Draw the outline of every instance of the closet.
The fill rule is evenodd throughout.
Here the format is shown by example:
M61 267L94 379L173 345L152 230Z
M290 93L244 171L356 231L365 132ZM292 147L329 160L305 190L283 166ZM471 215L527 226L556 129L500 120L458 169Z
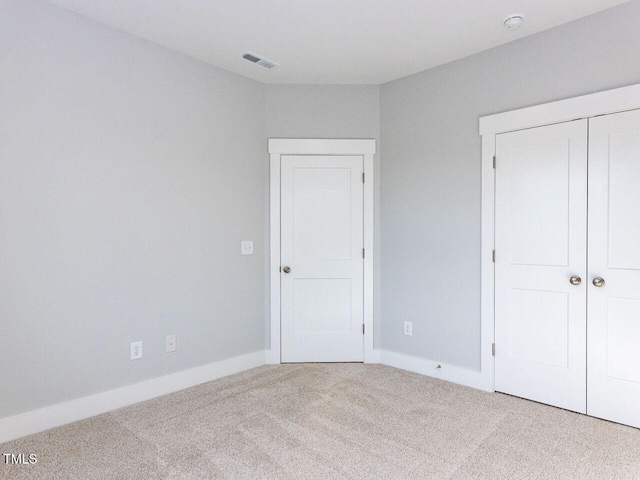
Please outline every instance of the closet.
M494 149L494 299L494 388L498 391L640 428L640 110L629 110L522 128L493 133Z

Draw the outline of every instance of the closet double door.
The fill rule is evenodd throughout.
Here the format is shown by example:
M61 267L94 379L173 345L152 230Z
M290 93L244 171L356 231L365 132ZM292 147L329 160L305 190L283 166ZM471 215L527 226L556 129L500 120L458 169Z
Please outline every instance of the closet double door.
M630 111L496 135L495 246L495 390L640 428L640 111Z

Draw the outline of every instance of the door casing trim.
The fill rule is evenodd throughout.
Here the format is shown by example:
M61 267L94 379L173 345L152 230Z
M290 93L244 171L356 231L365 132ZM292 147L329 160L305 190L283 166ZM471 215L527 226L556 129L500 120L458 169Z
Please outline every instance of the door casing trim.
M576 97L492 115L479 118L479 133L482 137L482 161L481 166L482 186L481 229L481 367L482 389L494 392L494 361L491 348L495 338L495 281L493 255L495 244L495 172L494 168L495 140L497 134L569 121L636 109L640 109L640 84L629 86ZM501 345L496 345L496 349L500 349Z
M269 139L268 150L270 157L270 253L269 269L270 295L270 346L266 351L266 364L281 364L281 309L280 270L281 262L280 253L281 231L280 204L281 155L351 155L362 156L365 176L363 204L363 235L366 254L364 261L364 359L364 363L377 363L379 359L373 349L373 271L374 259L373 236L373 201L374 171L373 160L376 146L374 139L278 139Z

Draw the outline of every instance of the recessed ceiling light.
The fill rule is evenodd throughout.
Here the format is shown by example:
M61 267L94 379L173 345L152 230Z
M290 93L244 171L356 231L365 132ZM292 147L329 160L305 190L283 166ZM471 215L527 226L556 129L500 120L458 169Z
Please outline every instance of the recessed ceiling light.
M506 17L503 22L505 28L510 29L515 29L519 28L523 21L524 17L522 14L513 14Z
M255 64L268 69L271 69L280 65L277 63L260 56L250 52L246 52L248 53L243 54L242 58Z

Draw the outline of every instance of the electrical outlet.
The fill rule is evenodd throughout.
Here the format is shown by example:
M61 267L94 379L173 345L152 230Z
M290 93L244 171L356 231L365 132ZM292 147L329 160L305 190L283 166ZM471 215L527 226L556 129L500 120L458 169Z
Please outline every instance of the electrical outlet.
M406 321L404 323L404 335L411 336L412 336L412 322Z
M142 358L142 341L131 342L131 360L140 359Z
M177 346L176 341L176 335L168 335L166 338L166 352L172 352L176 351Z

